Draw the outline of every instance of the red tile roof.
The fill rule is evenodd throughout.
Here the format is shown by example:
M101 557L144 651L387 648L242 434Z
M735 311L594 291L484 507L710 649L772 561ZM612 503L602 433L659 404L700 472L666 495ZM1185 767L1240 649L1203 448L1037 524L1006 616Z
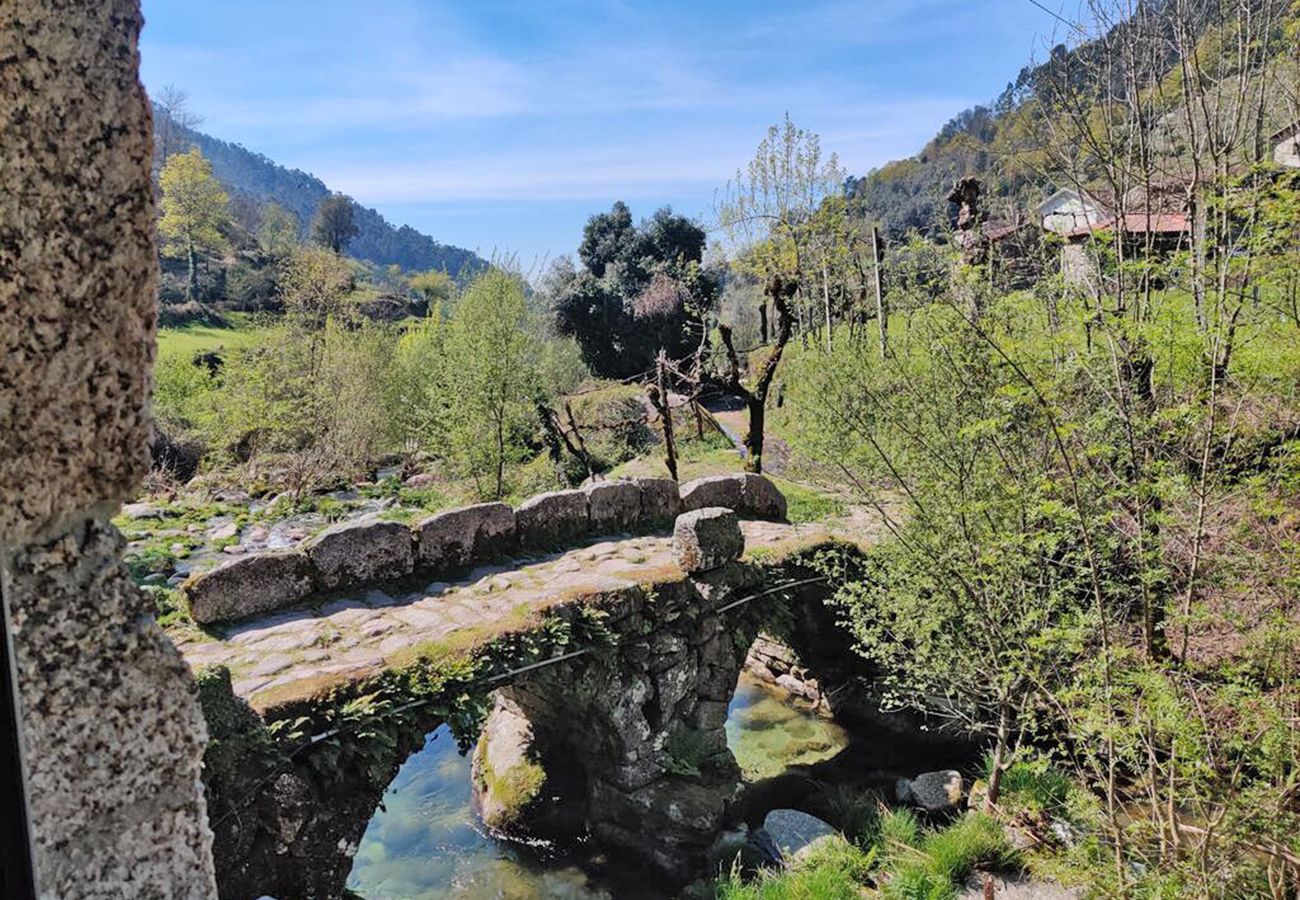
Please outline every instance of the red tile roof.
M1139 234L1181 234L1190 232L1190 223L1186 215L1179 213L1157 212L1131 212L1123 217L1123 229L1126 233ZM1117 220L1113 217L1090 226L1082 227L1066 233L1065 238L1082 237L1097 232L1114 230Z

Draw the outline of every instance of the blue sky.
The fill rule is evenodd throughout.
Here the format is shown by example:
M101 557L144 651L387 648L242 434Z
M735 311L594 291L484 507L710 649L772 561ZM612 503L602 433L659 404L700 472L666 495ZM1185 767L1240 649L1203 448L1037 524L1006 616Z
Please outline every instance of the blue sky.
M189 91L192 110L204 117L203 130L314 174L399 224L407 223L441 240L487 253L515 252L527 268L546 256L573 252L586 216L623 198L640 217L665 204L708 223L716 190L748 160L767 127L789 112L797 125L816 131L849 172L860 174L891 159L911 155L960 109L994 98L1054 33L1052 18L1026 0L785 0L660 0L654 3L484 0L480 2L288 0L142 0L147 23L142 37L143 79L151 91L171 82Z

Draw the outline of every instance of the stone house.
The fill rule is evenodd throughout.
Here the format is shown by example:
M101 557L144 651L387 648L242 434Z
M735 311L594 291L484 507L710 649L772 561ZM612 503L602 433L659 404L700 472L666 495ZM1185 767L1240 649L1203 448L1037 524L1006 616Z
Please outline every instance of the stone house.
M1277 165L1286 168L1300 168L1300 120L1291 124L1274 135L1269 140L1269 144L1273 146L1273 159Z

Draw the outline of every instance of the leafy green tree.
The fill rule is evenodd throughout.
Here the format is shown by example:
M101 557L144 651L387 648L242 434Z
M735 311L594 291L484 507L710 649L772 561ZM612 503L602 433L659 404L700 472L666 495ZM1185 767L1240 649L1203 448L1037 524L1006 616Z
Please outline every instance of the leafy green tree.
M274 202L270 202L263 207L257 234L258 243L264 252L273 258L283 258L289 256L300 243L301 229L300 222L294 213Z
M360 233L355 220L355 208L352 199L340 194L334 194L321 201L314 216L312 224L312 238L318 244L331 250L340 256L351 240Z
M427 305L427 315L445 315L449 304L455 292L455 283L447 272L439 269L432 269L414 274L409 278L409 286L418 293Z
M584 269L577 271L567 259L558 261L549 272L543 290L548 298L552 325L560 335L576 338L586 363L596 375L621 378L640 374L651 367L660 349L676 360L690 354L701 342L704 315L715 306L721 288L716 275L704 266L705 232L695 222L664 207L637 226L626 204L618 201L608 213L595 214L587 221L577 253Z
M280 286L286 310L295 322L309 329L321 329L329 317L339 315L345 311L345 298L354 288L355 280L352 268L346 261L324 248L300 245L283 263L280 278Z
M213 175L211 166L196 147L187 152L173 154L164 166L160 178L162 193L162 216L158 226L166 252L184 254L188 264L186 299L193 299L198 291L198 259L200 254L219 252L228 246L222 229L229 227L230 217L227 195Z
M475 279L462 297L447 330L444 353L445 381L449 405L455 409L445 425L450 454L466 473L474 477L484 495L498 499L505 494L505 474L507 465L524 457L524 440L535 424L533 399L537 388L536 370L538 349L525 298L523 284L518 276L495 268Z

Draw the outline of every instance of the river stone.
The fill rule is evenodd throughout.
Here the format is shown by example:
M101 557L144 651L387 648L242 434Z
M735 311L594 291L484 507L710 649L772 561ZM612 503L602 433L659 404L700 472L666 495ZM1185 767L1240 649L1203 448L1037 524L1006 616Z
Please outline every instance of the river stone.
M672 549L673 559L684 572L693 573L712 570L739 558L744 548L744 540L735 511L719 507L708 507L679 515L675 523Z
M776 521L785 521L787 516L787 502L785 497L772 481L760 474L746 473L743 477L743 483L741 495L741 508L737 510L743 515Z
M508 830L513 826L522 824L528 810L541 793L546 774L532 757L534 736L532 725L517 703L501 693L495 693L492 709L486 719L472 760L471 771L475 806L484 823L493 830Z
M414 528L417 541L416 564L419 568L442 571L464 568L514 550L516 535L515 512L504 503L486 503L439 513L418 523Z
M703 477L683 484L680 489L681 506L685 513L709 507L721 507L735 511L740 511L745 481L744 475L736 474Z
M188 599L192 619L201 624L235 620L257 613L276 610L291 606L309 597L313 588L311 567L305 555L295 551L251 554L234 560L183 582L182 588Z
M525 547L555 547L586 534L591 526L587 494L580 490L568 490L537 495L523 502L516 511L516 526L520 544Z
M372 516L360 520L333 526L309 542L306 551L321 586L328 589L394 580L412 574L414 558L412 533L406 525L396 522L382 521Z
M911 804L931 812L951 811L960 804L965 789L961 774L953 769L921 773L912 779L900 779L896 784L896 796L899 801Z
M678 483L672 479L643 477L632 479L641 491L641 518L647 523L666 523L674 520L682 511L681 497Z
M593 533L600 534L631 530L636 526L641 517L641 490L635 483L627 481L595 482L584 489L588 499L591 528Z
M836 833L836 829L821 819L798 810L790 809L776 809L769 812L763 821L763 828L786 855L795 852L824 836Z

